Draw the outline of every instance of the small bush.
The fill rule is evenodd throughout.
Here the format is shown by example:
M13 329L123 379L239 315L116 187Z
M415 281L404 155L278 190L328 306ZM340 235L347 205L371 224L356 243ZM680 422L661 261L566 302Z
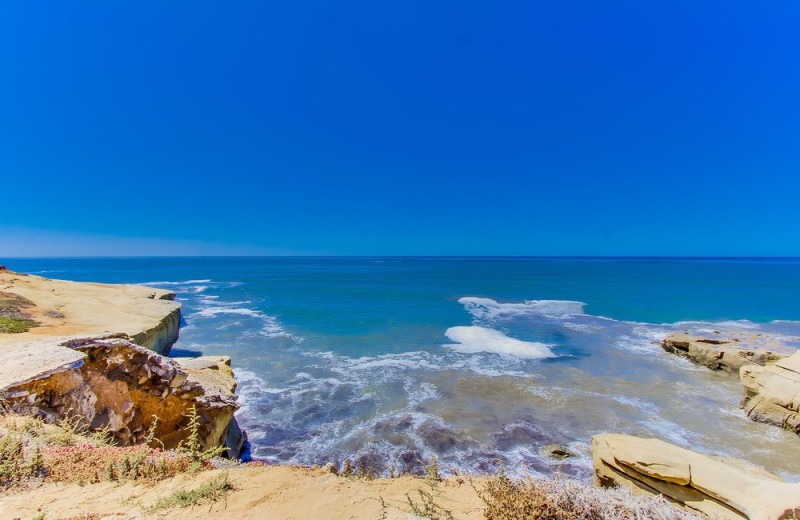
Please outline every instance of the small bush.
M484 490L479 493L487 506L484 512L486 520L700 520L702 517L669 504L663 497L633 496L629 490L621 488L600 488L584 483L564 478L529 478L520 482L514 482L502 474L488 482Z
M7 317L0 317L0 333L20 333L28 331L31 328L38 326L37 322L32 320Z

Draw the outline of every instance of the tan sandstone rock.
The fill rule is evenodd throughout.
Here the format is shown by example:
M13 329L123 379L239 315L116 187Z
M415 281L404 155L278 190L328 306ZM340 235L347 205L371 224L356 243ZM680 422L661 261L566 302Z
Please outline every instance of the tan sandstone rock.
M605 486L625 486L637 493L661 494L680 505L723 519L780 520L800 517L800 484L788 483L758 467L733 459L703 455L656 439L647 439L617 434L600 434L592 439L592 455L595 474L598 483Z
M34 307L24 309L40 325L22 334L0 334L0 355L6 345L13 345L21 341L30 341L40 337L97 336L113 334L125 334L135 343L164 355L168 354L171 346L177 341L181 319L180 304L174 301L175 292L142 286L77 282L49 279L37 276L21 274L6 270L0 272L0 291L18 295L35 303Z
M780 360L772 365L766 367L756 366L748 366L742 367L740 375L745 391L741 405L748 417L756 421L776 425L800 435L800 351L791 356Z
M773 363L785 357L795 350L778 339L756 334L740 334L735 337L719 334L701 335L684 332L669 333L662 342L662 348L668 352L674 353L690 359L713 370L719 370L737 375L742 366L762 366Z

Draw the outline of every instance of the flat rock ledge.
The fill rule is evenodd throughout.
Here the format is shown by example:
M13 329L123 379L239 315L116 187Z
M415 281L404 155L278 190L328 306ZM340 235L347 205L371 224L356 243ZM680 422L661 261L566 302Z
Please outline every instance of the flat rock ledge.
M756 466L734 459L704 455L658 440L618 434L603 434L593 437L591 450L596 481L603 486L625 486L637 494L660 494L681 506L701 512L715 518L738 520L779 520L800 518L800 483L788 483Z
M118 445L125 446L143 443L153 427L154 437L162 442L165 448L175 448L188 437L189 412L193 407L198 414L200 439L205 448L224 445L234 420L233 415L237 408L233 375L228 357L194 358L186 369L178 362L135 344L128 337L121 336L69 339L54 344L54 352L72 351L75 355L58 369L0 388L0 395L13 412L41 417L48 422L56 422L68 416L93 431L106 429ZM234 439L230 455L237 458L244 440Z
M792 355L780 360L769 366L748 366L742 367L740 374L741 381L744 387L744 395L741 405L748 417L755 421L775 425L800 435L800 351Z
M740 368L744 366L764 366L776 362L795 350L778 339L756 334L742 334L735 337L721 334L699 335L686 332L675 332L667 335L660 345L664 350L687 358L703 366L735 375L739 375Z

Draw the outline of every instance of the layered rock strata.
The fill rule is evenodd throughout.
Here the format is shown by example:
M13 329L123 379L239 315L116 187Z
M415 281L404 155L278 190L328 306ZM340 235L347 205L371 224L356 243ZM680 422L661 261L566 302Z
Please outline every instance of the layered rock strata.
M747 334L735 337L719 334L703 335L691 334L687 332L675 332L667 335L661 345L664 350L687 358L710 369L723 371L737 376L741 367L746 366L764 366L775 362L783 358L793 350L780 340L759 335Z
M748 366L742 367L740 375L745 391L741 405L748 417L756 421L771 424L788 430L800 435L800 351L790 356L780 360L769 366Z
M735 459L702 455L656 439L645 439L627 435L601 434L592 439L592 455L596 481L603 486L625 486L637 493L663 494L667 498L685 507L699 511L715 518L738 520L780 520L800 517L800 484L786 482L762 469Z
M181 321L180 304L174 301L176 295L171 291L141 286L90 283L56 280L4 270L0 272L0 291L26 299L33 304L23 310L39 325L22 334L0 334L0 348L33 338L76 336L94 337L112 334L125 334L136 344L167 356L171 347L177 341Z

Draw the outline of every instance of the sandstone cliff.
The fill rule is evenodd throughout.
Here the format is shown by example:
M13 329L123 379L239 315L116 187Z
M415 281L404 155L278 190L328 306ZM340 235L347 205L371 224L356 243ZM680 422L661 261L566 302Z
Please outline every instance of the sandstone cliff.
M20 334L0 334L0 350L5 362L0 365L0 395L14 411L41 416L51 422L70 416L91 430L107 429L117 443L123 446L142 442L153 427L156 436L167 448L176 447L189 434L186 428L190 409L197 411L201 441L205 447L224 445L228 437L231 456L238 457L245 439L232 417L236 409L235 384L229 358L216 357L177 361L163 356L177 339L181 316L173 292L138 286L66 282L0 270L0 291L9 298L23 298L25 317L37 325Z

